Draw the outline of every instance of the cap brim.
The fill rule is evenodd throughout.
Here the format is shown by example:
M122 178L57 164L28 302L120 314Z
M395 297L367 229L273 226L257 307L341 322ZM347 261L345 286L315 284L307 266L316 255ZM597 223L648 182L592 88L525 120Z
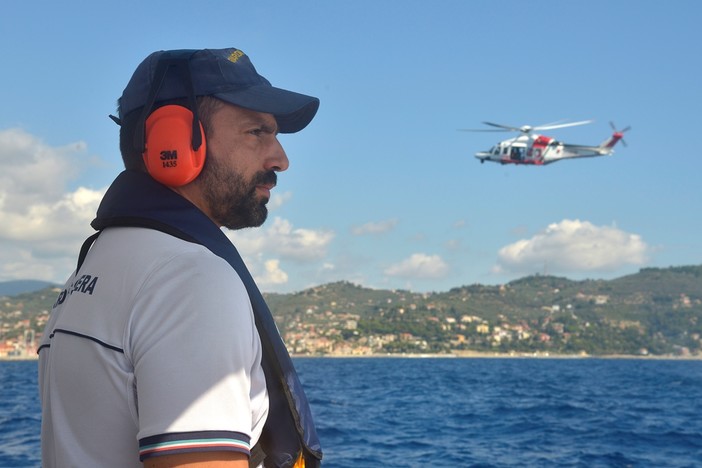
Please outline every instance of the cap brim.
M252 86L248 88L227 93L216 93L214 96L227 102L253 111L267 113L274 115L278 124L279 133L295 133L306 127L315 116L319 106L319 99L314 97L270 86Z

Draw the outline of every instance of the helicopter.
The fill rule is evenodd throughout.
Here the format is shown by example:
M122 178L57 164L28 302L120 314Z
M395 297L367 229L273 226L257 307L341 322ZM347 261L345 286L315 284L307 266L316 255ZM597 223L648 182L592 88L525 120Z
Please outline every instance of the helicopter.
M562 123L556 122L539 126L528 126L516 127L488 122L481 122L496 129L461 129L462 131L481 132L521 132L519 136L499 142L488 151L482 151L475 154L481 163L488 161L504 164L527 165L545 165L565 159L605 156L613 154L615 145L620 141L626 146L623 136L631 127L618 130L614 124L610 122L613 131L612 135L598 146L573 144L565 143L548 136L532 133L533 131L548 130L590 124L593 120L587 120L578 122Z

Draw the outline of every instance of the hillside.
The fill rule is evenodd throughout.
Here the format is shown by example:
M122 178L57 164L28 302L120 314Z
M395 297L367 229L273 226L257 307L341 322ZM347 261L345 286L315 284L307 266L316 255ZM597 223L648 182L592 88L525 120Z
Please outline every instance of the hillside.
M511 353L663 355L702 356L702 266L641 269L639 273L611 280L592 280L576 281L554 276L530 276L499 286L472 285L454 288L449 291L425 294L402 290L376 290L344 282L331 283L290 294L264 294L287 344L292 352L300 354L356 355L386 353L458 353L472 351ZM41 333L57 291L51 287L38 291L6 297L0 309L0 340L24 346L29 329L35 334Z
M612 280L595 280L575 281L555 276L530 276L499 286L472 285L455 288L447 292L422 294L399 290L373 290L343 282L324 285L292 295L266 295L281 329L289 333L288 345L298 342L295 332L310 325L327 328L326 334L316 333L333 341L338 338L361 345L365 336L395 335L393 343L383 343L382 350L444 352L459 350L514 352L527 353L531 352L577 354L684 355L700 353L702 330L702 266L642 269L639 273ZM298 350L320 351L306 347ZM400 343L400 334L408 338Z

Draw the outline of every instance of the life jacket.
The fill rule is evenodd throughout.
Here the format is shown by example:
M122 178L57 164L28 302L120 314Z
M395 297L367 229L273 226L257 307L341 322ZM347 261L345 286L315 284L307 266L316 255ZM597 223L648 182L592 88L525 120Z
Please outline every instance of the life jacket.
M269 396L269 414L259 441L251 450L250 466L254 467L263 462L265 467L315 468L321 466L322 452L307 398L304 392L291 359L283 342L268 306L238 252L222 231L200 210L186 199L153 180L148 174L134 171L123 171L115 180L106 193L98 209L96 218L91 222L91 226L98 231L86 240L81 249L78 264L79 269L93 242L104 228L117 226L142 227L160 231L188 242L200 244L229 263L239 276L246 288L252 305L256 326L262 345L262 364Z

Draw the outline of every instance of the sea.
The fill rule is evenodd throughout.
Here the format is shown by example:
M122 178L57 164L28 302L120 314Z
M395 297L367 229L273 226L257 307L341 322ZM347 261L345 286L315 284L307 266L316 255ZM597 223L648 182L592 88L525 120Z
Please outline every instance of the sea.
M702 467L702 360L613 359L376 357L372 358L294 358L312 407L324 452L324 467L353 468L372 467ZM4 361L0 365L0 467L40 467L40 407L37 395L37 361Z

